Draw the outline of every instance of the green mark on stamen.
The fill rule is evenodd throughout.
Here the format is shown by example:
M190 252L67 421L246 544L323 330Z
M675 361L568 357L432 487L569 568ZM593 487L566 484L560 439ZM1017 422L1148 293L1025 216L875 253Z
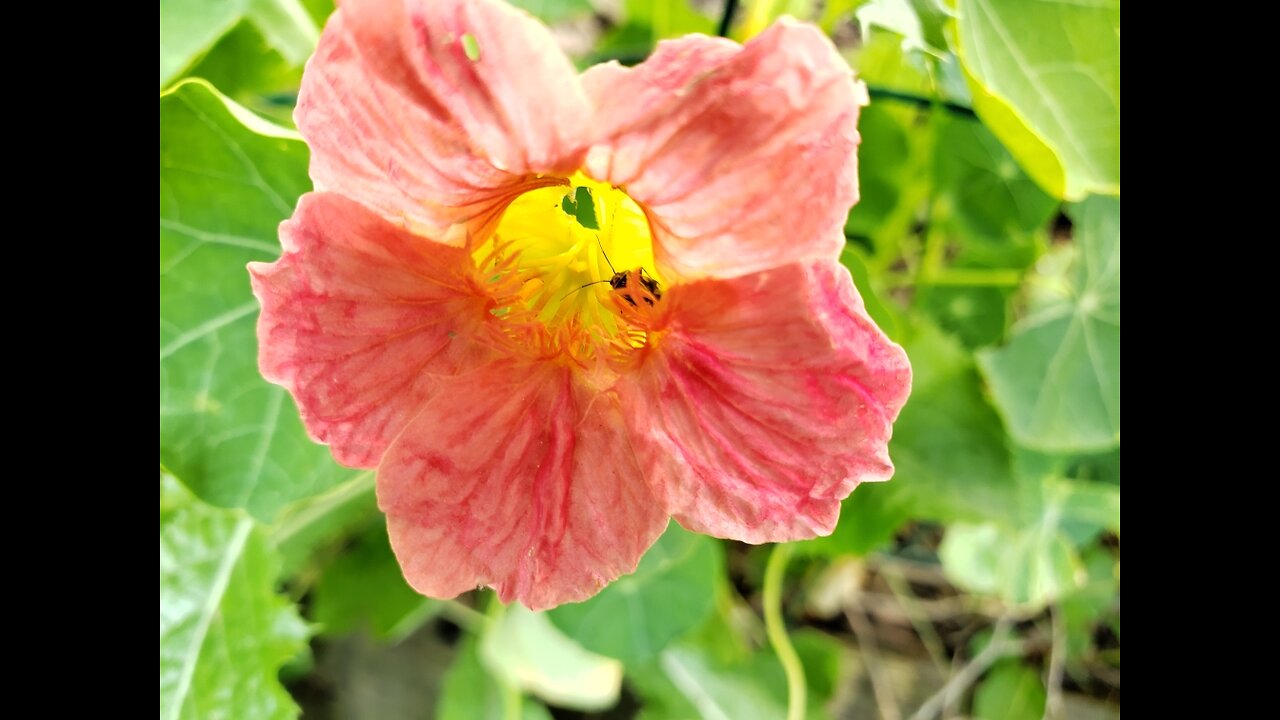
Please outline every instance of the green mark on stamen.
M464 51L468 59L474 62L478 62L480 58L480 50L477 39L472 35L468 33L463 35L461 40Z
M576 189L573 199L567 195L562 199L561 207L564 212L574 218L582 227L593 230L599 230L599 224L595 210L595 206L590 189L579 185Z

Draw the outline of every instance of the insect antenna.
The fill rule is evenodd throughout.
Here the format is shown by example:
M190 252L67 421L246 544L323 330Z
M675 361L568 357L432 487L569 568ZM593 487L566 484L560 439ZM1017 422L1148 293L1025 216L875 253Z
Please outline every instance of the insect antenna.
M611 261L608 256L603 247L603 245L598 234L596 234L596 238L599 246L601 250L602 254L606 260L606 262L609 266L612 273L616 275L617 273L616 269L612 265Z
M571 295L580 291L586 288L596 284L606 283L611 282L608 280L601 280L587 283L567 293L560 299L561 303Z

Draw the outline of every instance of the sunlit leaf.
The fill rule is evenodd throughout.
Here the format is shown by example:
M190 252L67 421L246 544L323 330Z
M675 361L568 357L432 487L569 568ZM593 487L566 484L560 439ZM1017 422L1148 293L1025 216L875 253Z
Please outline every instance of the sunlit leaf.
M290 214L298 196L309 188L306 147L296 135L258 119L205 85L187 82L160 98L160 459L205 501L224 507L241 507L269 522L283 505L330 488L353 474L335 464L326 449L308 439L291 399L283 389L266 383L258 373L256 331L258 304L251 293L246 262L273 259L279 252L277 225Z
M408 586L389 544L385 524L379 519L344 552L325 568L313 591L312 616L326 634L339 634L365 629L376 637L394 641L404 638L439 610L440 602L421 595Z
M217 40L240 20L249 0L160 0L160 88L164 87L197 58L209 49Z
M1079 199L1091 192L1118 195L1120 184L1120 0L1078 2L1071 0L960 0L958 11L959 54L974 83L974 108L1024 167L1048 192L1060 198Z
M1014 661L1005 661L996 665L978 687L974 696L973 717L979 720L1038 720L1044 716L1046 693L1040 674L1033 669Z
M1021 443L1038 450L1066 452L1104 449L1118 445L1120 436L1120 209L1118 200L1096 197L1070 210L1075 223L1074 261L1068 270L1044 272L1033 282L1034 293L1025 316L1014 326L1012 339L1005 347L979 354L980 365L1011 434Z
M245 513L214 509L200 502L172 477L162 474L160 482L160 713L162 720L217 718L293 718L298 710L275 676L280 665L304 647L308 631L291 604L274 592L279 561L263 532Z
M550 720L551 716L544 706L528 698L523 698L515 687L505 687L487 671L480 660L476 640L467 637L462 643L457 657L444 679L437 709L438 720L510 720L515 717L524 720Z
M669 644L704 621L714 606L716 581L723 572L723 553L719 543L710 538L685 531L672 522L665 533L645 555L634 573L613 582L594 597L582 603L564 605L546 613L557 627L588 650L633 664L654 656Z
M484 634L480 649L481 658L486 667L503 682L536 696L553 705L585 711L606 709L616 704L620 694L623 668L619 661L589 652L557 629L544 613L534 613L517 604L512 604Z

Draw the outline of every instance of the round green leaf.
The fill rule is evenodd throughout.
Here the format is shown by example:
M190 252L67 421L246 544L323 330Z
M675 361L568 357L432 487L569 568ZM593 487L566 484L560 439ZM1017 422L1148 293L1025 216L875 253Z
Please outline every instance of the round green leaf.
M633 574L619 579L586 602L561 606L547 613L555 625L588 650L633 664L651 658L673 641L700 624L714 608L716 581L724 571L722 547L713 539L686 531L672 522L666 532L647 553Z
M279 667L304 647L308 631L291 604L274 592L280 560L254 520L243 513L214 509L198 501L175 479L162 473L160 481L160 713L162 720L209 718L296 718L298 709L276 678Z
M1118 195L1120 184L1120 0L1081 2L1074 0L959 0L959 55L973 84L974 109L1028 171L1048 192L1062 198L1079 199L1091 192Z
M1022 444L1040 451L1071 452L1106 449L1120 444L1120 208L1118 199L1094 197L1070 210L1075 224L1074 264L1070 270L1061 274L1045 273L1033 281L1036 292L1025 316L1014 326L1012 339L1004 348L979 353L980 366L1011 434Z
M297 197L309 189L306 147L296 134L264 122L203 83L183 83L160 99L160 459L203 499L218 506L245 508L256 517L269 522L286 503L322 492L354 474L333 462L327 449L310 441L286 391L261 379L257 364L256 319L259 307L251 292L246 262L273 259L279 254L277 225L292 213Z

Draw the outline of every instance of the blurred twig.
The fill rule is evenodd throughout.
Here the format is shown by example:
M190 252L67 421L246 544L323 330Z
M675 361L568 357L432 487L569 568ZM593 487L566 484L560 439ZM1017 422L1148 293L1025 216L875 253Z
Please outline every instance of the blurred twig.
M878 645L874 631L861 605L854 607L844 607L844 613L857 639L860 652L874 692L882 720L899 720L901 714L890 682L881 663Z
M900 572L898 567L893 565L884 565L879 570L900 603L938 670L945 674L948 670L945 646L928 616L920 607L906 580Z
M912 720L931 720L938 715L942 708L950 703L972 685L996 662L1002 658L1022 654L1022 643L1010 638L1014 617L1007 614L997 622L990 640L984 649L949 679L945 685L926 701L912 717Z
M1066 632L1059 608L1055 604L1049 607L1051 626L1051 642L1046 685L1047 693L1045 717L1054 720L1064 717L1063 694L1063 681L1065 669L1066 643Z

